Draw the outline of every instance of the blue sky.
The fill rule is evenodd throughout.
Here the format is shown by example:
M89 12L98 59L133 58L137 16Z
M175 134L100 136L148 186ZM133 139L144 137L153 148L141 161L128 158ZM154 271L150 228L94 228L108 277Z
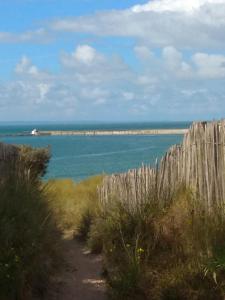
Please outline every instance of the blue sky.
M0 0L0 121L32 121L33 119L43 121L77 121L82 120L117 121L194 120L223 118L225 110L225 0L153 0L149 1L71 0Z
M10 0L8 1L0 0L0 28L2 32L7 32L20 33L24 31L35 29L54 19L88 15L101 11L113 9L125 9L138 3L136 0L129 1L125 0L120 1L100 0L96 1L90 0L19 0ZM1 44L0 53L0 71L3 76L7 77L10 75L14 65L24 55L31 57L33 61L41 67L48 67L54 70L58 69L58 57L61 51L72 51L77 44L88 41L88 43L98 48L107 53L114 51L124 53L126 58L131 55L130 46L133 42L129 39L109 38L105 37L104 40L82 33L75 36L67 36L60 37L52 43L46 42L41 43L29 42L15 45L9 43ZM133 59L129 60L132 64Z

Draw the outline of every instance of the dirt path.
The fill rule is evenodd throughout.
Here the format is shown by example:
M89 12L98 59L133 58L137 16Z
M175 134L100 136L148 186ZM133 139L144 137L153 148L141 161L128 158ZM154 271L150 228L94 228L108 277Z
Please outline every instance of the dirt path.
M45 298L47 300L106 300L106 285L104 281L101 277L102 265L102 261L101 257L91 254L85 249L83 245L76 241L72 238L71 234L67 234L63 242L64 244L64 253L65 264L61 272L51 280L50 286L47 294Z

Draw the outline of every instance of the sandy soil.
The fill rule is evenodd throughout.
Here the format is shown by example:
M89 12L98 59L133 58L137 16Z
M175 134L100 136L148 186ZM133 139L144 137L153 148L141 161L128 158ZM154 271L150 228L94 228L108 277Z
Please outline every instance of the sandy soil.
M71 234L66 234L64 241L64 257L65 263L60 273L52 278L48 290L47 294L45 298L47 300L106 300L106 286L105 282L101 276L102 266L102 260L101 256L91 254L85 249L83 245L73 239Z

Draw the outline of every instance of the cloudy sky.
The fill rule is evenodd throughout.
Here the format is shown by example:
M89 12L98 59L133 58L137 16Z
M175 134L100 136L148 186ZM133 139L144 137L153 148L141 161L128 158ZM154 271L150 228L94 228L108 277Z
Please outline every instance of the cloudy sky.
M192 120L222 118L225 114L225 0L119 0L0 0L0 121L30 121L34 120L67 121L91 120L110 121L121 121Z

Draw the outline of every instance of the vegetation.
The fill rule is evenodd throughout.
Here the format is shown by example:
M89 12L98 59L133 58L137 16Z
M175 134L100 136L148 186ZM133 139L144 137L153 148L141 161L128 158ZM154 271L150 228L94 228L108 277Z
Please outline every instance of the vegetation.
M59 233L66 230L73 231L75 237L86 242L93 252L102 252L104 259L104 267L110 289L112 299L121 300L131 299L172 300L204 299L221 300L225 297L225 208L217 203L208 210L205 204L196 197L191 191L181 186L168 202L156 193L148 196L131 208L128 202L114 197L103 203L99 200L97 187L101 184L103 178L99 176L77 183L69 179L59 180L51 180L45 184L39 180L44 173L49 159L49 152L45 150L36 150L26 147L21 147L16 161L10 163L9 171L0 182L0 290L0 299L5 300L17 299L21 300L32 299L33 292L43 291L49 274L57 258Z
M157 200L144 201L145 205L131 212L128 205L123 205L116 199L112 199L106 207L101 206L98 201L97 192L97 186L101 183L102 177L95 177L76 184L71 180L58 180L50 181L49 185L48 196L54 200L51 204L61 228L73 230L75 235L85 241L94 252L102 252L104 259L104 266L113 299L151 299L155 300L186 299L223 299L225 285L225 246L224 242L225 224L222 210L213 216L207 214L189 190L182 188L175 195L169 206L163 209L157 205Z
M77 237L83 240L86 240L92 221L96 217L98 208L97 186L101 183L102 177L95 177L77 184L71 180L51 180L47 183L41 181L41 177L45 174L50 157L49 149L36 149L26 146L17 147L17 154L3 162L4 166L4 174L0 181L0 287L0 300L12 300L16 299L21 300L32 299L37 295L43 294L47 286L48 278L50 274L58 264L60 255L60 239L61 241L60 232L67 230L73 230Z
M61 221L61 227L75 230L75 235L87 240L89 247L95 252L103 251L105 267L113 298L118 299L204 299L223 299L224 289L225 251L223 238L225 233L225 225L221 215L208 216L201 207L196 205L197 201L189 190L182 189L175 195L171 205L162 209L157 206L157 202L149 201L155 205L146 205L131 213L127 207L117 200L109 201L110 206L103 209L98 203L97 192L97 186L101 181L101 177L96 177L77 184L69 180L50 182L54 198L54 211Z
M16 178L11 176L1 182L0 224L1 228L0 237L1 246L0 255L1 260L0 267L0 299L29 299L31 292L38 289L43 291L50 270L56 258L58 234L55 228L55 221L59 230L73 230L75 236L85 241L94 252L102 252L104 259L104 266L110 288L112 299L151 299L155 300L186 299L223 299L225 294L225 223L222 210L209 216L193 197L192 192L182 187L167 207L162 208L157 206L157 201L144 201L144 205L136 210L131 212L128 206L115 199L108 202L108 206L102 207L98 200L97 187L102 181L102 177L94 177L79 183L74 182L68 179L62 180L51 180L46 185L37 180L28 180L22 176Z
M102 176L96 176L76 184L72 179L51 180L47 183L48 197L51 204L51 208L57 221L58 226L63 230L73 230L75 235L81 239L86 241L89 229L95 217L96 217L99 206L98 205L98 198L97 187L102 181Z
M70 180L56 180L48 182L48 194L53 212L61 229L73 230L75 236L87 241L88 246L95 252L102 252L104 259L104 266L110 288L112 299L151 299L155 300L186 299L223 299L225 292L225 223L222 211L209 216L194 197L190 190L182 188L176 193L168 206L163 208L158 206L158 201L151 198L147 201L143 201L144 205L131 212L128 205L122 203L117 199L113 199L104 207L98 202L97 187L102 181L102 177L94 177L77 184Z
M39 178L44 173L47 162L49 156L46 150L40 150L36 151L28 148L21 148L21 154L15 160L8 163L8 171L0 181L0 274L0 300L18 299L19 300L32 299L35 293L43 292L49 273L56 261L56 256L59 234L56 229L55 224L49 205L45 189L42 185Z
M22 168L22 169L27 171L30 177L36 178L40 176L44 176L46 172L47 166L49 162L50 158L50 149L48 148L33 148L29 146L23 145L22 144L19 148L19 164ZM17 164L18 166L18 162L17 160Z
M225 291L225 222L220 211L217 215L210 216L206 214L202 207L196 205L197 201L193 197L191 192L182 188L174 197L172 204L162 210L157 207L157 202L153 205L146 205L131 213L127 207L114 199L109 207L100 213L91 228L90 238L102 243L106 269L108 274L108 279L114 299L167 299L224 299Z

